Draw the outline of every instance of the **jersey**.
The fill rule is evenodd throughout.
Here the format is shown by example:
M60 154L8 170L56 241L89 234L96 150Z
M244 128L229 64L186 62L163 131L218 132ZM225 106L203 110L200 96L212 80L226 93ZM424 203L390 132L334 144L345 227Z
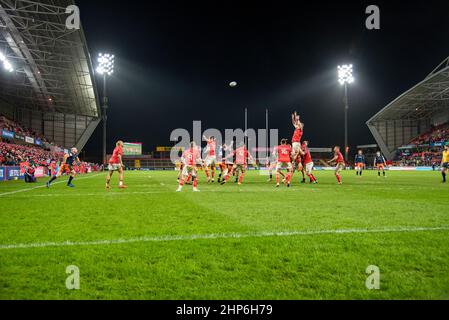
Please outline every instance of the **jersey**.
M280 145L276 147L276 152L278 160L277 161L281 163L287 163L291 162L291 157L292 149L290 145Z
M344 160L344 158L341 152L339 151L335 153L335 155L337 158L336 163L338 164L346 162Z
M355 157L355 164L360 164L360 163L364 164L366 163L365 158L365 156L363 155L357 154Z
M246 165L247 163L247 159L249 155L249 153L245 146L239 148L234 151L234 154L236 158L235 160L235 164L240 165Z
M216 155L216 143L215 141L211 141L207 143L207 150L208 156L213 157L217 156Z
M70 165L68 166L73 166L74 163L78 157L78 154L69 153L67 158L65 162L65 164Z
M385 158L381 155L382 156L376 156L375 159L375 165L383 165L381 164L385 165L386 163L386 162Z
M442 159L443 163L449 163L449 151L443 151L442 155Z
M123 156L123 148L121 147L116 147L113 152L112 156L109 161L110 164L120 164L120 161L119 156Z
M295 130L294 133L292 140L292 143L300 143L301 141L302 136L303 134L303 130L299 128Z
M313 162L310 151L307 146L303 146L302 149L305 154L302 158L302 163L304 166L310 163L314 163Z
M190 166L195 166L199 157L199 153L198 150L193 149L189 149L185 151L184 152L182 156L182 157L184 161L185 165Z

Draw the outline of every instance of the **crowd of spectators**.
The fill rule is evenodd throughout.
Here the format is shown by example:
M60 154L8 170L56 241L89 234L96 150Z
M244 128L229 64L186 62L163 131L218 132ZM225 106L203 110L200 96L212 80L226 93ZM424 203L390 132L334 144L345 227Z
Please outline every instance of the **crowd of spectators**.
M432 129L416 138L409 143L412 145L418 145L431 144L436 142L449 141L449 123L446 123L446 124L435 126Z
M24 136L30 137L34 139L38 139L43 142L43 143L50 144L50 141L49 141L42 135L33 130L29 129L24 126L9 119L5 116L1 114L0 115L0 136L3 129L4 129L10 132L14 132L14 134L18 134Z

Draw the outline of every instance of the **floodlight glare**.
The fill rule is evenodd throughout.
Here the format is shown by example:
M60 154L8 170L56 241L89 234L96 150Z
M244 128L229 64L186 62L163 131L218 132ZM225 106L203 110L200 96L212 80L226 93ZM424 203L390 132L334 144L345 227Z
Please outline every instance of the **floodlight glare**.
M0 60L3 64L4 69L10 72L13 72L14 70L12 65L7 59L3 53L0 53Z
M97 72L102 75L112 75L114 71L114 62L115 56L113 55L100 53L98 59L98 63Z
M350 84L354 82L353 71L353 66L352 64L350 65L346 65L338 66L338 74L339 82L341 85Z

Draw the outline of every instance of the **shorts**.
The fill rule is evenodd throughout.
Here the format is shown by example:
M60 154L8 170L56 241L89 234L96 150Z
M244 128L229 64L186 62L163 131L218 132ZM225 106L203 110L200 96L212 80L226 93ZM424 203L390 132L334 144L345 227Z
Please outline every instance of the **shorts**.
M299 154L301 150L301 143L299 142L293 142L292 145L292 149L294 154Z
M205 164L207 167L212 166L216 166L217 161L216 160L216 156L207 156L205 160Z
M356 163L356 168L364 168L364 163Z
M238 172L237 171L245 172L247 169L247 165L243 164L236 164L234 167L234 171Z
M309 164L308 162L305 166L306 172L306 174L312 174L313 170L314 164L315 163L311 162Z
M377 169L380 170L384 170L385 169L385 165L383 164L377 164Z
M345 168L345 163L339 162L341 163L338 163L337 162L336 167L335 171L339 173L340 172L344 170Z
M110 163L109 162L108 169L110 171L118 171L123 167L120 164Z
M278 170L280 170L286 167L287 169L291 171L293 167L292 168L292 163L290 162L278 162L276 168Z
M73 167L71 165L67 164L63 164L63 166L62 164L59 170L60 173L65 174L63 173L67 174L72 172L73 171Z
M445 169L449 169L449 162L444 162L446 163L443 163L442 167Z
M187 176L191 175L196 176L197 174L197 170L196 166L193 166L185 165L183 169L182 174L183 176Z

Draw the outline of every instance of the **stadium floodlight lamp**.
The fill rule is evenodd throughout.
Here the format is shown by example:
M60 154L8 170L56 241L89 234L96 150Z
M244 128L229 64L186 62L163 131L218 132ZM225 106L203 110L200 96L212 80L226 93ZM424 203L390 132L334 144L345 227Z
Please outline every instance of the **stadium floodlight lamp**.
M102 75L112 75L114 71L114 62L115 56L110 54L104 54L100 53L98 57L98 63L97 72Z
M350 84L354 82L353 71L353 66L352 64L350 65L346 65L338 66L338 74L339 82L341 85Z
M0 52L0 60L3 64L4 69L10 72L13 72L14 70L12 64L9 62L4 54Z

